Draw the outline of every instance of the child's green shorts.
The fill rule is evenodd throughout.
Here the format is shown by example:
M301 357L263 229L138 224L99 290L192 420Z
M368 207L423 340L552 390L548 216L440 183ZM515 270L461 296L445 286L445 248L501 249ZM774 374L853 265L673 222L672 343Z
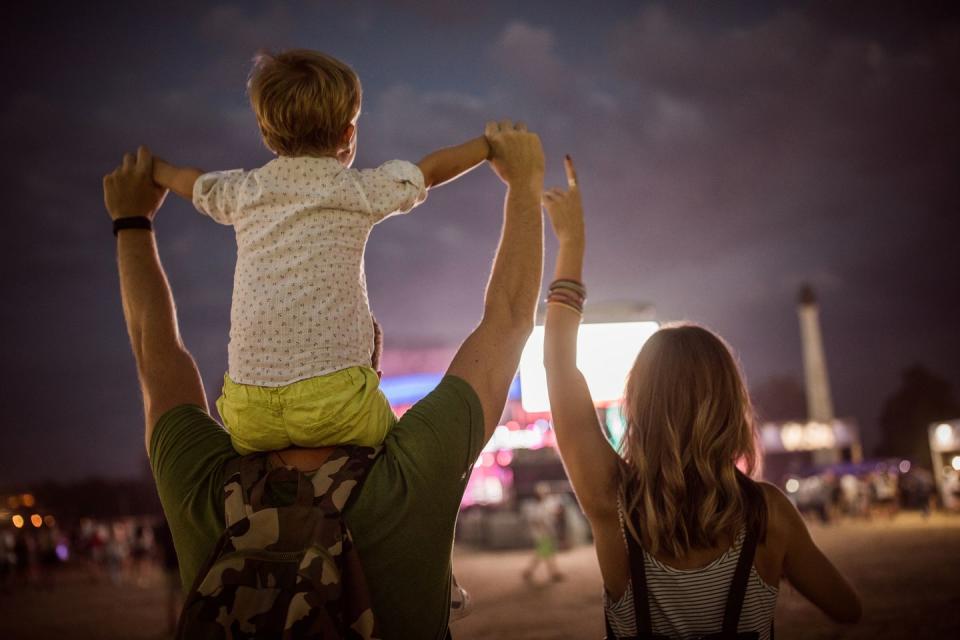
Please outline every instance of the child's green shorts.
M233 446L240 454L283 449L291 446L316 447L350 444L373 446L381 443L396 421L396 417L379 387L379 377L371 368L355 366L332 373L303 380L279 387L265 387L235 383L225 374L222 394L215 404L231 437Z

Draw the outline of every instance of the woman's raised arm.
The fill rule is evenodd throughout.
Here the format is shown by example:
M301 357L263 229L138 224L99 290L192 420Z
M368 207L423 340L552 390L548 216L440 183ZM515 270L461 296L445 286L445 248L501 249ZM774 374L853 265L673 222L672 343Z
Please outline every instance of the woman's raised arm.
M580 291L585 240L582 204L576 174L571 160L568 155L564 160L569 189L550 189L544 193L543 202L559 244L554 280L548 300L545 324L544 360L552 416L559 449L569 478L584 512L593 524L617 518L618 457L603 434L587 384L576 363L577 341L581 315L579 310L586 291Z

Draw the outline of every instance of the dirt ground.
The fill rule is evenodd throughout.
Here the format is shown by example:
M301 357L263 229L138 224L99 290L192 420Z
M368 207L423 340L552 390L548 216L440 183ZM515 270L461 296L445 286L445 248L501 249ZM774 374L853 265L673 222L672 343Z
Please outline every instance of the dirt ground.
M831 624L786 585L781 588L776 623L777 639L941 638L960 637L960 517L937 515L925 522L916 514L901 514L896 520L812 527L813 535L859 590L865 605L864 620L854 628ZM459 580L470 590L474 604L472 614L451 626L457 640L516 638L527 640L601 638L603 629L600 606L600 580L591 546L562 553L558 561L567 578L564 582L529 585L520 577L528 552L480 552L460 546L455 553L455 569ZM93 583L85 573L66 571L58 575L54 586L0 593L0 640L57 638L151 640L166 638L162 578L159 572L147 574L141 587L132 582L115 586L107 580Z

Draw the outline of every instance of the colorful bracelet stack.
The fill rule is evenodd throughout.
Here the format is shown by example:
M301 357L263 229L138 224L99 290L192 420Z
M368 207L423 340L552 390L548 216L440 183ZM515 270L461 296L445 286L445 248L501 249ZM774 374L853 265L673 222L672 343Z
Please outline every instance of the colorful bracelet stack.
M584 285L578 281L566 279L559 279L551 282L545 302L548 304L554 304L561 305L574 311L582 316L583 312L583 306L586 299L586 289Z

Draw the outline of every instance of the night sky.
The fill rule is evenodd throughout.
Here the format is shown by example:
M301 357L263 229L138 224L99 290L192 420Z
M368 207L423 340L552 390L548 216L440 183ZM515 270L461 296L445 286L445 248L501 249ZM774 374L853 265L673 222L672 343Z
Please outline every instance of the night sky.
M905 366L919 361L960 387L958 252L960 195L960 19L917 3L855 2L594 2L431 2L198 3L131 3L120 9L89 3L19 3L3 18L2 127L5 211L0 218L0 326L3 338L0 403L0 483L139 474L144 466L143 424L135 373L121 314L112 236L102 202L100 178L141 142L171 161L213 169L260 166L272 157L262 146L244 91L251 57L258 48L319 48L355 67L365 87L356 167L371 166L392 158L417 160L429 151L479 135L486 119L520 118L541 134L548 157L548 186L562 182L561 154L571 153L579 167L587 218L586 280L592 301L642 301L654 303L658 319L705 322L735 345L752 386L776 376L803 378L795 300L799 284L809 280L817 291L837 413L860 421L868 448L875 443L878 411ZM503 188L487 167L432 193L423 207L376 227L366 253L371 306L385 327L388 347L458 344L480 318L483 289L499 231ZM235 245L232 234L171 195L156 224L161 252L173 286L186 343L197 357L212 400L224 370ZM547 275L556 254L548 241Z

